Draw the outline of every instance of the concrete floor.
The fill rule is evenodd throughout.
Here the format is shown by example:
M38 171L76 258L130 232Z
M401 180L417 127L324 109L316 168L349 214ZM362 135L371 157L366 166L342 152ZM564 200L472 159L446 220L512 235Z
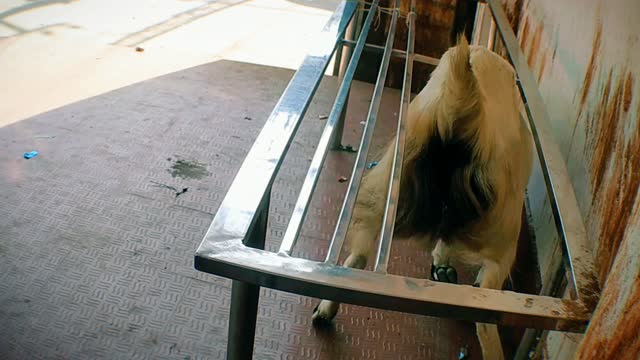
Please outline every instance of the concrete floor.
M61 106L150 78L222 59L293 69L298 67L312 41L312 35L322 28L339 2L334 0L117 0L2 0L0 4L0 72L0 127ZM135 52L136 47L144 48L144 52Z

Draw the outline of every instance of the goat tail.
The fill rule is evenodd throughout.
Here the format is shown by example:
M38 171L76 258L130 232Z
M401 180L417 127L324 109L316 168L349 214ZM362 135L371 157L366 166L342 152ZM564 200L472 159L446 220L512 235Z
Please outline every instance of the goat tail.
M468 127L466 123L479 115L482 109L482 98L477 79L473 71L471 61L471 49L463 34L458 36L457 44L446 52L443 58L445 66L441 67L441 81L440 86L441 93L436 104L435 117L438 134L445 141L452 136L453 132L472 130L474 126Z

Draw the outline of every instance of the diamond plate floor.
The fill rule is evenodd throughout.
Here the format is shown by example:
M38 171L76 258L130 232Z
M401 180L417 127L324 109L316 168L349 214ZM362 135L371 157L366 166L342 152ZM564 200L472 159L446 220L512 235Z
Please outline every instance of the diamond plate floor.
M0 254L0 359L54 358L84 359L91 358L128 359L132 358L221 359L225 357L230 288L228 280L193 270L193 255L241 162L293 72L287 70L221 61L139 83L0 128ZM480 355L472 323L417 316L353 306L342 306L333 331L316 331L309 322L315 299L262 289L255 347L255 359L457 359L459 348L468 343L473 359ZM274 186L267 247L276 249L324 122L319 115L328 115L337 86L335 78L324 79ZM331 153L294 255L311 259L323 258L347 182L339 183L336 178L348 175L354 154ZM395 243L392 252L392 273L426 278L431 260L411 243ZM355 83L344 142L356 144L372 88L369 84ZM390 89L384 97L375 148L390 137L399 93ZM35 149L41 153L34 159L24 160L21 153Z

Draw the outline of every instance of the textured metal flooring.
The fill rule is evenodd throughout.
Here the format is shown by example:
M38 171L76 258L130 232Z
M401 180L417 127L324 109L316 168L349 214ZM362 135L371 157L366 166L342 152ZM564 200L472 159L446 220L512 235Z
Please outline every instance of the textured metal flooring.
M245 155L293 72L287 70L221 61L139 83L0 128L0 325L0 359L58 358L129 358L223 359L225 355L230 289L229 280L193 270L193 254ZM261 296L255 351L255 359L457 359L459 348L468 343L472 358L480 357L473 324L343 305L333 330L316 331L309 321L316 300L263 288ZM273 189L268 247L276 249L325 120L318 117L328 113L338 84L333 77L323 81ZM338 176L349 176L354 154L330 153L300 241L293 254L318 261L324 256L347 183L338 183ZM411 242L393 244L391 273L427 278L431 259ZM369 103L370 84L354 83L344 142L356 144ZM399 92L390 89L384 97L375 148L391 137ZM41 153L31 161L22 158L23 151L37 150ZM160 184L188 191L180 195Z

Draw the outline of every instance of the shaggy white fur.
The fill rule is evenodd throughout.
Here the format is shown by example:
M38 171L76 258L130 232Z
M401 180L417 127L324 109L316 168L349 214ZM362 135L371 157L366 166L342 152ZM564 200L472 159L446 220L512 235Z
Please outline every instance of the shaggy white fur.
M452 257L480 267L476 283L485 288L500 289L508 275L515 258L525 191L532 165L532 142L529 129L519 116L519 96L514 71L509 63L484 47L470 46L462 36L456 45L445 53L426 86L411 103L406 126L407 142L404 159L398 214L396 220L396 236L413 239L433 249L434 267L447 268ZM393 155L394 139L388 146L378 165L364 177L355 207L347 239L350 255L343 265L363 269L373 252L381 226ZM485 359L504 359L496 325L477 323L477 333ZM331 321L338 311L339 303L323 300L313 315L314 320Z

